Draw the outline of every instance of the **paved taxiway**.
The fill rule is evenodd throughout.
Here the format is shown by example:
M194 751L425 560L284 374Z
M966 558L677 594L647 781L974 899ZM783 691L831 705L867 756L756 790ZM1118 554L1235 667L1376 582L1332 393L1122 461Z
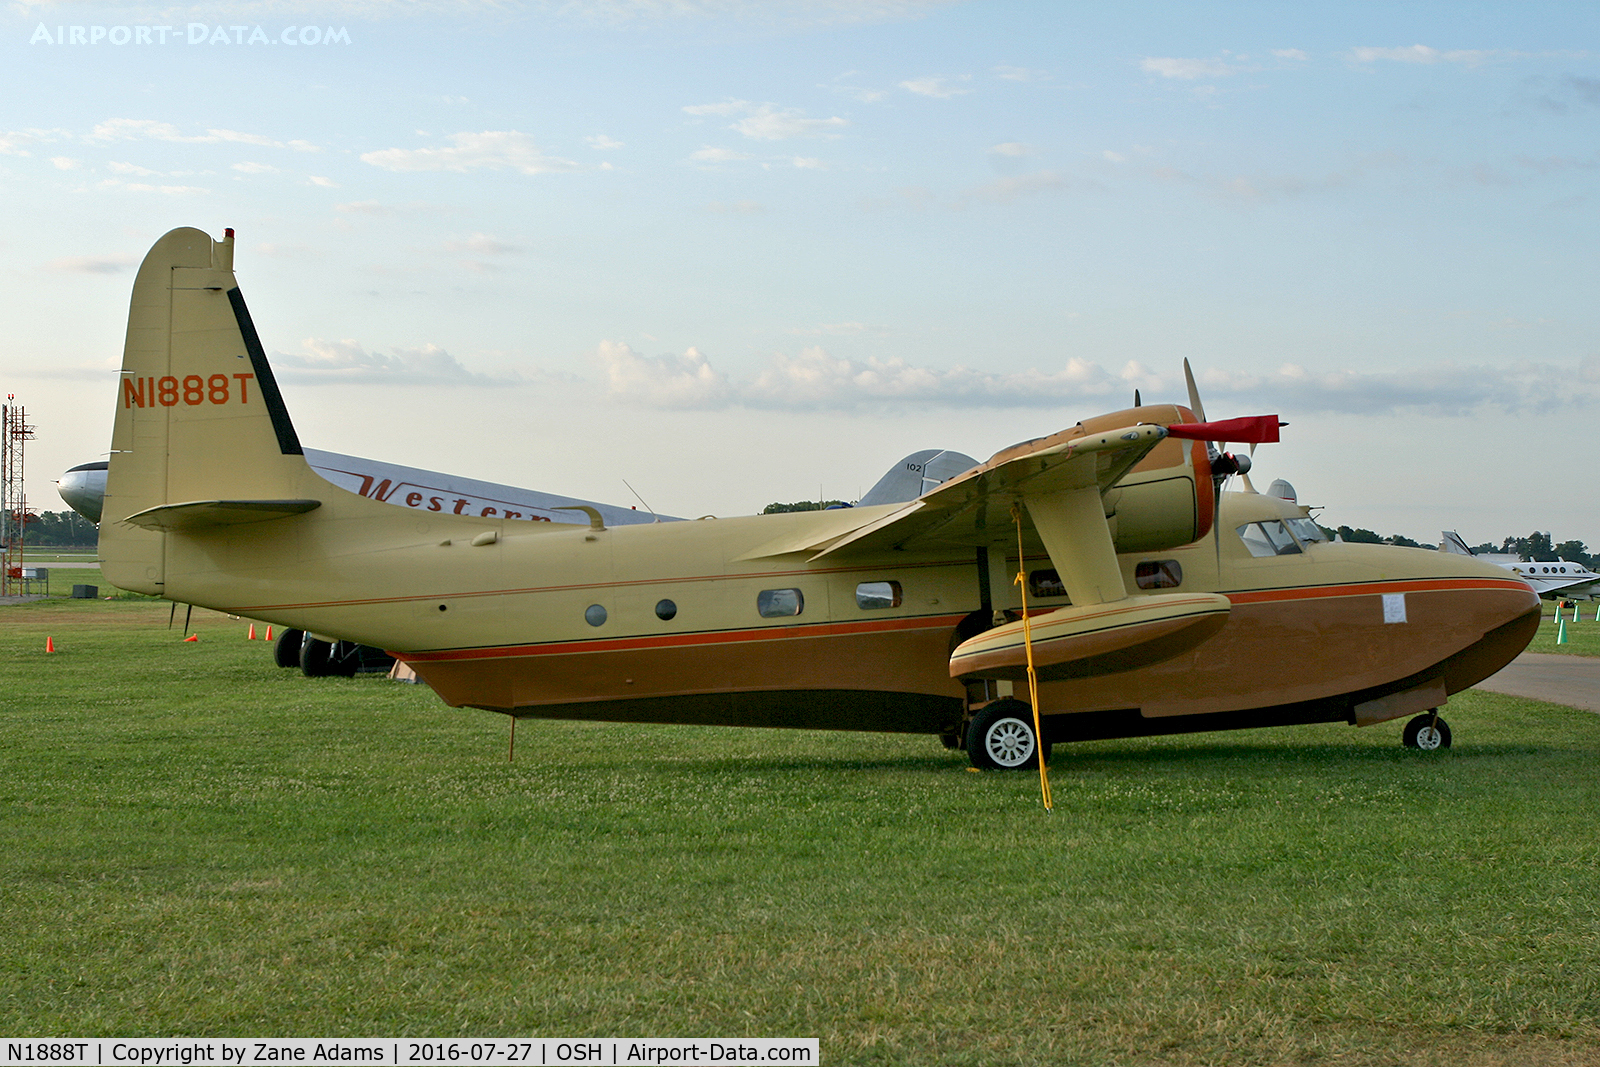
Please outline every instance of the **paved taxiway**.
M1499 672L1478 684L1477 688L1505 694L1560 704L1600 713L1600 658L1524 652Z

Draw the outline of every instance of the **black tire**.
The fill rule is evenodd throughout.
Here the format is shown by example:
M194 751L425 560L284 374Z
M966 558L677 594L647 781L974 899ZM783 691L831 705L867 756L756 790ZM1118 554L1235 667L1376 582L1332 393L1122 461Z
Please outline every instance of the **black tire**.
M361 664L361 646L354 642L338 641L332 644L329 655L327 675L348 678L354 676Z
M984 707L973 718L967 734L967 750L972 766L986 770L1024 770L1038 766L1039 749L1030 706L1013 698L1003 698ZM1051 746L1047 742L1043 747L1044 760L1048 763Z
M305 632L298 629L286 629L279 634L274 643L274 663L281 668L300 667L300 656Z
M299 660L301 671L307 677L324 677L330 673L331 643L307 636L302 644Z
M1426 712L1415 717L1408 722L1403 732L1402 739L1404 747L1426 750L1445 749L1451 747L1451 731L1445 719L1436 717L1436 712Z

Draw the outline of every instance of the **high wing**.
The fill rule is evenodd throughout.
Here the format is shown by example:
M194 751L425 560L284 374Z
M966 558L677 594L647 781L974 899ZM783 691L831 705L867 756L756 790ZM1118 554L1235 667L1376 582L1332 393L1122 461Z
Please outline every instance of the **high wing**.
M903 508L827 543L816 545L813 559L835 554L952 545L988 546L1015 537L1010 511L1013 505L1092 489L1097 498L1116 483L1168 435L1164 426L1135 425L1089 436L1068 436L1072 431L1009 448L987 462L947 482ZM1106 530L1102 510L1100 528Z

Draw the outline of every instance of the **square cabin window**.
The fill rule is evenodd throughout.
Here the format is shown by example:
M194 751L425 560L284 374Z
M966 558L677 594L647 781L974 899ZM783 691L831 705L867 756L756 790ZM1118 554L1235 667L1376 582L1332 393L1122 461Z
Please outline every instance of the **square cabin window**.
M1028 581L1028 595L1038 598L1067 596L1067 592L1056 569L1039 569L1030 571Z
M799 588L763 590L759 593L757 599L758 613L765 618L774 618L800 615L803 610L803 596Z
M1177 560L1140 561L1136 566L1135 573L1136 584L1141 589L1167 589L1178 588L1182 581L1182 568Z
M856 588L856 602L859 608L865 610L887 609L897 607L902 603L902 589L900 583L896 581L861 582Z

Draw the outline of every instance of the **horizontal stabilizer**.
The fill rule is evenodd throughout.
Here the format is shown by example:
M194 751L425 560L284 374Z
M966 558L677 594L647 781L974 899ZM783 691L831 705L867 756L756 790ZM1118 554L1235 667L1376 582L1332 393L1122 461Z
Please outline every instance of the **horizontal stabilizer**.
M147 529L181 532L214 527L239 525L276 520L306 513L320 507L322 501L307 499L283 500L215 500L193 501L150 508L128 516L125 521Z

